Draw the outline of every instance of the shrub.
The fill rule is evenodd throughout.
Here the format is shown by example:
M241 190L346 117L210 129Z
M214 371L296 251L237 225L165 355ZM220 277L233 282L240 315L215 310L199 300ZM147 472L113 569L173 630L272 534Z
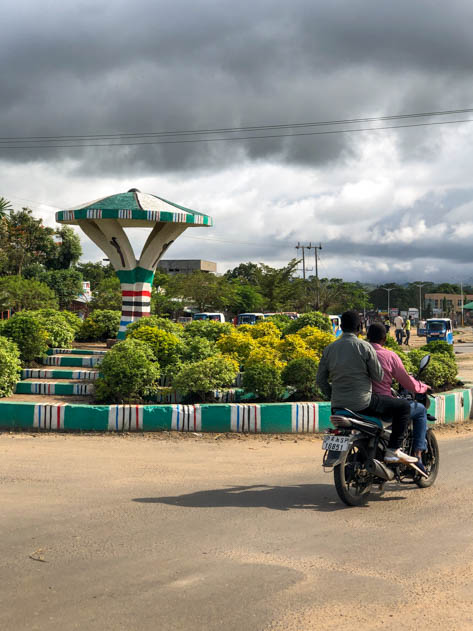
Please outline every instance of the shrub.
M17 345L7 338L0 336L0 397L10 396L14 391L15 386L20 377L21 369L20 354Z
M157 316L149 316L147 317L143 317L128 325L126 330L127 336L131 333L139 329L144 326L151 327L156 327L180 337L183 333L183 327L181 324L175 323L170 319Z
M184 333L187 337L203 337L211 341L216 341L224 335L230 334L234 329L232 324L208 320L195 320L186 325L185 324Z
M132 331L127 335L127 339L134 339L139 340L147 344L152 351L159 364L162 368L166 368L178 362L182 344L180 338L172 333L161 329L155 326L142 326Z
M425 355L426 353L432 354L443 353L455 358L455 354L453 345L447 343L447 342L440 340L437 341L432 341L423 346L422 346L420 350L425 351Z
M318 366L318 362L314 359L310 357L302 357L304 358L294 359L289 362L282 372L282 380L284 385L292 387L304 398L308 399L312 398L320 398L316 384L316 377Z
M243 384L244 390L248 393L253 393L261 399L266 401L271 400L275 401L280 399L284 393L284 389L281 376L281 369L272 362L264 361L255 361L246 367L243 376Z
M276 314L264 320L274 324L279 330L282 335L284 335L288 327L293 321L290 317L283 314Z
M62 348L69 348L74 340L76 331L69 323L68 318L64 316L64 312L51 309L43 309L33 312L37 315L48 334L48 344L53 347Z
M209 398L209 393L217 389L228 387L232 385L238 373L238 363L229 357L221 355L216 355L197 362L184 365L177 373L172 380L172 387L177 390L185 394L191 394L199 397L202 402Z
M22 361L29 362L44 355L48 346L48 334L39 317L33 312L24 311L13 315L5 324L2 330L2 334L15 342L19 350Z
M157 388L160 375L159 365L156 361L153 353L146 343L133 339L128 339L114 345L103 358L100 367L101 377L96 381L95 392L95 398L100 402L134 402L139 401L153 393Z
M94 310L82 323L77 338L82 341L104 341L109 338L117 338L121 316L121 311L103 310Z
M307 326L299 330L299 334L305 342L308 348L314 352L317 358L320 358L326 346L335 341L335 337L331 332L323 331L313 326Z
M437 353L432 353L429 365L421 374L421 380L435 389L442 388L456 383L456 377L458 369L455 357L443 352ZM424 350L425 346L420 349L414 349L409 354L409 358L415 371L419 369L420 360L427 354Z
M304 313L290 323L285 332L286 335L296 333L301 329L307 326L312 326L329 333L332 333L332 325L330 320L328 317L317 311Z
M270 338L279 339L281 335L279 328L272 322L265 320L261 321L254 325L243 324L238 327L238 332L248 333L254 339L258 339L270 337Z
M216 354L218 351L216 344L208 339L200 337L192 338L186 340L182 347L181 354L181 360L185 362L197 362L212 356Z
M289 334L278 343L278 349L283 359L287 362L299 358L312 356L316 360L316 354L313 350L309 348L303 338L297 334Z
M253 364L262 362L271 363L277 367L280 371L286 364L278 350L270 347L257 345L251 352L247 359L245 363L245 368Z
M257 342L248 334L242 333L238 330L233 329L230 333L221 337L217 342L218 347L222 353L229 355L236 359L240 364L244 363L250 354L257 346Z
M82 325L82 321L80 317L74 313L70 311L65 310L60 312L64 318L65 318L71 328L73 329L76 336Z

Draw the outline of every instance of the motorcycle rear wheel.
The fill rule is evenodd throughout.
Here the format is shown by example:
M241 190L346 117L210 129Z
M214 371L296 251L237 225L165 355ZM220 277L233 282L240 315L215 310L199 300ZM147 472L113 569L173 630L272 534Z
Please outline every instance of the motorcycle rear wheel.
M421 476L416 477L414 481L421 488L427 488L433 485L438 474L439 468L439 449L437 440L432 429L428 429L426 434L427 446L427 450L422 455L422 461L429 475L428 479Z
M368 459L367 451L362 441L358 441L353 443L350 449L346 451L342 457L341 462L334 469L334 481L336 490L339 497L347 506L359 506L365 504L368 499L371 490L373 479L372 475L367 471L366 466Z

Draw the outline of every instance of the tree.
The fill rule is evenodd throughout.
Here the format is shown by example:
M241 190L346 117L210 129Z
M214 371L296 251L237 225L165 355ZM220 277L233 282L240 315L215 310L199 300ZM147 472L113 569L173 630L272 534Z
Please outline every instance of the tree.
M46 261L46 267L49 269L59 270L60 269L67 269L76 264L82 254L82 249L79 237L71 227L67 226L64 226L60 229L56 230L56 235L60 238L60 242L55 245L55 249Z
M0 219L6 218L8 212L12 211L12 207L11 203L2 196L0 196Z
M94 309L121 310L122 304L122 299L120 286L120 282L117 276L104 278L94 290L92 299L90 303L90 308Z
M5 274L21 275L25 265L35 262L43 263L51 257L56 247L53 238L54 230L43 225L42 220L34 218L30 209L25 208L17 212L11 210L8 218L4 224L0 234L1 240L0 246L6 258L3 262Z
M5 310L10 309L16 312L23 310L35 310L43 308L57 308L58 302L55 292L45 284L36 280L31 280L25 279L19 276L7 276L0 279L0 309Z
M258 312L262 310L264 305L264 299L258 289L244 281L237 279L231 282L231 286L233 289L233 298L230 304L230 309L233 313Z
M87 262L85 263L79 263L74 267L82 274L84 281L90 282L91 290L94 291L102 280L106 278L116 277L115 270L110 264L104 265L100 262Z
M176 296L185 299L192 300L200 311L223 310L227 308L233 299L233 290L230 284L224 277L218 277L214 275L199 271L196 271L189 275L183 274L174 276L168 283L168 287L172 284Z
M43 277L44 281L50 288L54 290L58 297L59 301L59 305L61 309L67 309L73 300L79 296L82 292L82 277L81 273L74 269L61 269L57 270L51 270L45 273Z
M238 279L243 280L255 286L259 285L259 281L261 272L259 267L257 264L250 262L246 263L242 263L233 269L226 272L224 276L227 280L231 280Z
M259 265L260 272L259 283L260 290L265 299L265 308L271 311L291 310L294 304L295 294L295 288L299 285L296 283L292 283L298 262L296 259L292 259L286 266L278 269L272 267L264 264Z

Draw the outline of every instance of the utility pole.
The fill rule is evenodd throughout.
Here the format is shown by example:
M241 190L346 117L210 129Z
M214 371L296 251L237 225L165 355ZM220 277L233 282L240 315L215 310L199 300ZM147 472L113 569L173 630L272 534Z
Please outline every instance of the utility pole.
M463 283L461 280L461 325L463 328L464 324L464 306L463 287Z
M387 291L388 295L388 318L389 320L391 315L390 312L390 292L396 288L392 288L380 287L380 289Z
M311 244L307 245L301 245L299 241L296 247L296 250L302 249L302 260L303 270L302 268L303 274L303 278L305 281L306 277L305 254L305 249L311 249Z
M428 284L429 283L415 283L414 282L415 286L419 287L419 322L422 318L422 298L421 293L422 287Z

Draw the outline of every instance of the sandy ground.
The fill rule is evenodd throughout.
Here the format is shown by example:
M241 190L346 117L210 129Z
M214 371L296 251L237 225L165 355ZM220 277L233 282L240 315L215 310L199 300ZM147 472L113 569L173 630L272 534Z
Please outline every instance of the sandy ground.
M195 435L170 433L138 435L0 434L2 512L0 516L2 543L0 562L0 628L5 631L42 630L204 630L253 631L357 628L362 629L473 629L473 544L470 527L473 515L472 425L439 429L442 462L440 476L432 489L392 485L389 491L362 508L345 508L336 496L331 475L322 473L320 437Z

